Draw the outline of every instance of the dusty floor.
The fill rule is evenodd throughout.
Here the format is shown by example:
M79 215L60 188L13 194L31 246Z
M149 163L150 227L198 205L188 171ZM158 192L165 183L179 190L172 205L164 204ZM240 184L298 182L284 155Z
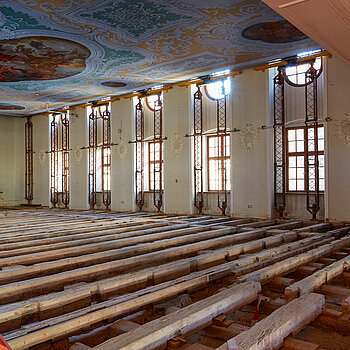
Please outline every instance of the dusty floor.
M329 331L327 332L311 326L308 326L302 331L298 334L296 338L318 344L321 347L327 350L350 350L350 336L342 336L341 334Z

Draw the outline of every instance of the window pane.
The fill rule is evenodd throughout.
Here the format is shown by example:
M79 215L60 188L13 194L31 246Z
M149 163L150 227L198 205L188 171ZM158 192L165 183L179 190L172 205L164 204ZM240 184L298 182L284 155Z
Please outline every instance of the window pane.
M297 140L302 141L304 140L304 129L298 129L296 130Z
M320 179L324 179L325 177L325 171L324 167L320 167L319 170L319 177Z
M296 157L294 156L290 156L289 159L289 167L296 167Z
M289 179L296 179L296 174L297 176L296 172L296 168L289 168L289 172L288 176L289 174Z
M289 141L293 141L296 140L296 135L295 130L288 130L288 139Z
M289 180L289 190L294 191L297 189L296 182L296 180Z
M304 191L305 187L304 186L304 180L298 180L297 185L297 190L300 191Z
M323 139L324 137L324 127L319 127L318 130L318 137L319 139Z
M319 139L318 144L318 150L320 151L324 151L324 139Z
M288 151L292 153L295 152L296 152L296 142L292 141L288 143Z
M295 75L296 73L296 66L291 66L293 67L287 67L286 69L286 73L288 76L291 75Z
M320 167L324 167L324 155L319 155L319 159L318 157L319 161L319 165Z
M319 189L320 191L324 191L325 189L325 180L324 179L320 179L319 182Z
M304 156L297 156L297 167L304 167Z
M303 152L304 150L304 141L297 141L297 152Z
M297 168L297 179L304 179L304 168Z

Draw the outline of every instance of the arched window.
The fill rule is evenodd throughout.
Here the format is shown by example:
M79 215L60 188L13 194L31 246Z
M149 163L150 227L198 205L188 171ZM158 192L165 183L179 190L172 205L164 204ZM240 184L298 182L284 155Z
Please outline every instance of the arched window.
M229 77L227 78L222 80L218 80L211 83L209 83L205 85L205 90L208 97L212 100L219 100L230 94L231 90L231 81Z
M154 94L146 97L146 104L147 106L151 111L160 110L161 106L158 103L158 94ZM163 94L161 94L160 99L163 106Z
M306 81L306 73L310 67L310 63L308 61L307 63L290 66L287 66L284 73L286 80L290 85L299 86L305 85ZM322 72L322 58L320 57L315 60L315 61L313 65L316 70L317 70L319 76Z

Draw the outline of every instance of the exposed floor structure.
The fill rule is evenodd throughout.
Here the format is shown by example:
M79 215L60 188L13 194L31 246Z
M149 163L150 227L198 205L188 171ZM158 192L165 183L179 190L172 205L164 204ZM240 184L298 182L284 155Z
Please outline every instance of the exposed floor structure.
M335 227L331 224L291 220L234 219L229 217L156 215L149 213L117 213L97 211L57 210L11 210L0 212L0 331L12 349L122 349L178 349L182 350L235 349L264 349L305 350L310 349L341 350L350 348L350 274L347 270L350 262L350 227Z

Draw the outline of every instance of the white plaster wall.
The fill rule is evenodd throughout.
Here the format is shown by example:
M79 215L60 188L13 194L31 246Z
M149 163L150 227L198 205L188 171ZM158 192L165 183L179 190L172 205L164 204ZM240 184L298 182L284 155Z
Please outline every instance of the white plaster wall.
M335 57L328 60L327 68L327 91L328 95L327 104L327 112L332 121L328 123L326 131L327 136L326 147L328 166L328 173L326 173L327 182L326 183L328 197L326 219L333 221L350 221L350 183L349 179L350 169L350 145L345 143L343 138L337 135L337 124L343 120L350 120L350 65L346 65L343 61ZM344 130L350 137L350 127L348 126Z
M189 213L193 212L192 183L191 148L191 138L184 136L190 133L191 99L191 89L184 87L175 87L164 94L164 135L168 138L164 143L164 211L167 213ZM172 144L173 139L177 133L181 137L181 141ZM179 148L182 142L182 150L177 154L173 151Z
M24 157L20 156L24 149L24 144L21 136L24 136L24 125L25 121L23 119L19 118L0 116L0 206L13 206L18 205L24 201ZM23 159L23 164L20 163Z
M232 127L244 131L248 123L257 130L258 138L256 143L251 151L247 150L242 141L240 133L233 133L231 137L232 143L232 180L233 190L231 195L232 199L232 215L238 217L267 217L271 216L271 202L270 179L268 175L272 170L272 166L268 163L270 148L268 148L268 138L271 137L271 130L262 130L261 127L270 123L269 117L267 113L268 107L267 105L269 98L267 86L268 82L268 72L258 72L251 70L247 70L241 75L234 77L232 84L232 98L233 102L232 123Z
M79 209L89 209L88 200L88 149L78 150L82 147L88 146L88 136L87 115L86 108L76 107L73 113L70 114L70 148L72 149L70 152L70 208Z
M15 183L15 199L17 204L26 203L24 198L25 194L25 151L24 153L25 147L25 137L24 139L25 131L25 126L26 118L16 118L15 125L16 123L15 140L15 158L16 170L12 177Z
M44 206L49 206L50 200L49 190L50 186L50 159L49 154L45 153L44 160L42 164L40 164L39 157L42 151L46 152L50 150L49 127L50 126L49 119L48 115L37 115L32 117L33 129L33 149L34 153L33 158L33 177L34 181L33 188L33 199L32 204L38 204Z
M133 99L122 99L112 103L111 114L112 118L111 122L112 134L112 143L118 144L118 146L112 146L112 172L111 179L112 201L111 209L119 211L131 211L136 210L135 199L134 178L135 180L134 165L134 145L128 142L134 140L134 116ZM126 146L126 153L124 157L123 153Z

